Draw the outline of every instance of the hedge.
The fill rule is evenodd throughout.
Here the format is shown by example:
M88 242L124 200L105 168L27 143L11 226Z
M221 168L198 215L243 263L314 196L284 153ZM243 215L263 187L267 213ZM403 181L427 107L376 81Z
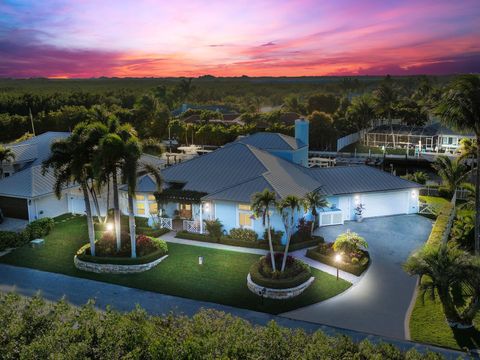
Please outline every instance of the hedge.
M307 257L325 264L330 266L337 267L342 270L357 276L360 276L368 267L370 263L370 257L368 251L363 251L365 257L367 257L367 261L363 263L359 262L358 265L347 263L338 263L330 256L323 254L319 252L314 249L308 249L306 253Z
M451 215L454 210L454 206L450 201L441 208L439 212L428 239L426 243L427 246L438 246L441 244L442 240L444 234L447 229L449 219Z
M273 320L265 326L256 325L230 314L214 310L202 309L192 317L171 313L167 315L151 315L139 306L129 313L125 313L110 309L106 311L97 311L93 300L81 307L72 306L65 300L58 302L47 302L40 297L26 298L12 294L0 294L1 357L9 359L212 359L329 359L333 360L354 359L371 360L375 359L394 360L440 360L443 356L427 352L423 355L413 348L406 353L391 344L373 344L367 340L357 342L344 335L330 336L320 331L303 331L281 327Z
M255 242L237 240L232 238L229 236L223 236L220 241L216 241L207 234L202 234L192 233L184 231L178 231L175 237L183 239L200 241L204 242L219 243L225 245L237 246L242 247L262 249L268 250L269 246L267 241L263 240L259 240ZM294 251L306 248L315 246L324 241L323 237L315 236L310 240L302 242L291 242L289 247L289 251ZM274 251L284 251L285 246L281 245L274 245Z
M23 246L32 240L39 238L42 238L50 233L50 232L54 227L55 223L53 219L49 218L42 218L29 223L23 231L18 233L9 231L0 231L0 251L1 251L7 248L11 248Z

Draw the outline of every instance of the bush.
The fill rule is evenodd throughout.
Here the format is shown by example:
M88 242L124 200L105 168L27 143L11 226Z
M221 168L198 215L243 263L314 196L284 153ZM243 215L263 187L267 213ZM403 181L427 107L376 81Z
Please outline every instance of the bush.
M28 242L29 240L24 232L18 233L10 231L0 231L0 251L2 251L8 248L12 248L21 246Z
M275 253L275 260L277 271L273 271L271 261L269 255L263 257L257 262L252 265L250 269L250 274L252 281L258 285L270 288L282 289L295 287L307 281L311 276L311 271L309 266L303 262L290 256L287 257L287 264L284 272L279 271L283 257L283 253Z
M235 228L230 230L230 234L229 234L231 238L241 241L250 242L255 242L258 240L258 236L256 232L250 229Z
M369 253L367 251L361 250L356 254L350 258L345 258L342 262L338 263L334 260L335 252L333 249L333 243L324 243L319 245L313 249L307 249L306 256L312 259L331 266L336 267L344 271L348 272L357 276L359 276L368 268L370 261Z
M31 240L38 239L36 238L41 238L49 234L54 227L55 223L53 219L49 218L43 218L34 221L28 224L25 229L26 236Z
M422 185L425 185L427 180L428 180L428 175L424 172L420 171L416 171L416 172L402 176L404 179L415 182Z
M281 245L281 240L283 236L284 232L279 230L275 230L274 228L271 228L271 232L272 244L275 245ZM268 242L268 231L266 228L263 235L263 240Z
M340 252L346 254L350 258L356 256L359 252L361 248L368 248L368 245L365 239L356 233L347 230L346 232L339 235L336 239L333 245L333 250L336 252Z
M333 360L352 359L371 360L375 359L390 360L440 360L442 355L430 353L421 354L412 348L407 354L390 344L373 344L366 340L358 343L345 335L329 336L320 331L302 331L281 327L273 320L266 326L255 325L231 314L210 309L202 309L191 317L171 313L163 316L151 315L139 307L128 313L111 310L104 312L97 311L93 300L83 307L71 306L65 300L57 303L48 302L39 297L27 298L12 294L0 294L0 318L2 322L2 358L55 359L67 358L84 359L122 359L127 358L150 359L212 359L221 357L233 359L329 359Z
M431 246L438 246L441 244L445 231L446 233L449 218L451 214L454 209L453 205L449 202L440 209L436 220L432 228L432 230L426 243L426 245Z
M170 232L170 230L165 228L157 229L153 229L149 227L137 227L136 229L136 233L138 234L145 235L151 237L158 238L163 235L169 232Z
M474 229L475 221L473 215L466 215L462 216L457 216L454 222L452 227L450 236L450 240L456 242L459 246L468 251L472 251L474 248Z
M444 199L450 200L453 196L453 192L448 188L444 186L440 186L438 189L438 193L439 197L446 198Z
M219 219L214 219L216 220L205 220L205 224L207 232L214 241L219 242L223 234L223 226Z

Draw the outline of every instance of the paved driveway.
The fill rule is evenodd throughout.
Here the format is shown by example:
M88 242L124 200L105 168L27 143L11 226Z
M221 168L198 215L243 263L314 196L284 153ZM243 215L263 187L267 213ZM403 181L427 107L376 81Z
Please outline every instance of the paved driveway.
M26 220L11 218L4 218L4 220L0 225L0 231L12 231L19 232L23 230L29 222Z
M281 315L290 318L315 322L401 339L405 338L404 322L406 313L410 304L415 288L416 278L410 277L403 271L401 266L411 252L422 245L427 239L432 227L432 221L418 215L404 215L389 217L366 219L361 223L349 222L344 225L325 227L318 230L319 234L325 237L326 241L333 241L337 235L349 229L360 234L367 240L372 261L371 265L360 281L344 293L326 301L289 312Z

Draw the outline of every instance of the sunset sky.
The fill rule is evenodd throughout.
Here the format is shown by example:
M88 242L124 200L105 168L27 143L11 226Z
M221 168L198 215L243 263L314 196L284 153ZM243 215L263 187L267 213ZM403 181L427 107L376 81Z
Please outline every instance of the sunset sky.
M82 78L106 76L130 77L197 76L207 74L218 76L265 76L423 74L436 74L480 72L480 0L378 0L300 0L296 1L280 0L255 1L217 0L204 1L190 0L136 0L132 1L112 0L93 1L85 0L48 0L10 1L0 0L0 77L65 77Z

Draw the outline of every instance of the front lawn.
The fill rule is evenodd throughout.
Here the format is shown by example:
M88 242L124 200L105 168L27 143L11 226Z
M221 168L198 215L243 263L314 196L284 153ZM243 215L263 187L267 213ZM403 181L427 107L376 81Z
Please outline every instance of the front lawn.
M0 258L0 262L13 265L20 266L112 283L135 288L199 300L213 302L275 314L291 310L324 300L345 291L351 284L343 280L336 280L334 276L312 269L312 275L317 279L301 296L291 300L264 300L263 305L260 298L249 291L246 284L246 277L250 267L259 257L258 255L233 252L172 243L168 243L169 257L155 268L144 273L127 275L94 274L80 271L73 265L73 256L80 247L85 244L87 231L84 217L74 217L63 222L57 221L55 228L46 238L45 246L38 248L22 247L7 255ZM198 256L203 256L205 260L204 265L198 266Z

